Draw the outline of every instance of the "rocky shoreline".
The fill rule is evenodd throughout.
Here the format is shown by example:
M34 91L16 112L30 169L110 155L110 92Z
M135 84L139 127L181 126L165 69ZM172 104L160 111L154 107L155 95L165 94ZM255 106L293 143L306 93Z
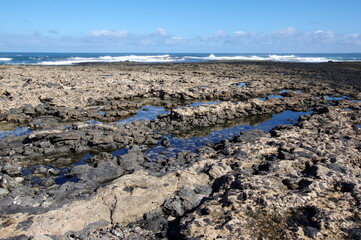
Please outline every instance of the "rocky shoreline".
M258 62L210 62L205 63L147 64L91 64L71 66L0 66L0 204L1 208L0 239L214 239L218 238L233 239L359 239L361 235L360 205L361 197L360 163L361 139L361 63L335 63L309 64Z

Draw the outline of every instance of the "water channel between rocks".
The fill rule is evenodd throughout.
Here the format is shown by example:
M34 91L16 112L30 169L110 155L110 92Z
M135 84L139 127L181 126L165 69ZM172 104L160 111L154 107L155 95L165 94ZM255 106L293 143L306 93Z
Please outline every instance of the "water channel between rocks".
M223 124L211 127L194 129L176 136L170 134L162 138L169 138L169 146L165 147L160 144L160 142L155 146L142 146L145 157L152 161L165 160L172 157L176 157L180 152L197 152L198 149L208 143L217 143L224 139L229 139L237 135L241 132L256 129L265 131L269 131L276 126L286 124L295 123L300 115L310 114L313 112L304 112L284 111L280 113L271 115L271 114L257 116L229 121ZM62 184L68 181L77 181L76 177L72 176L67 176L73 166L84 164L87 164L87 160L94 156L92 153L87 153L77 157L80 161L71 163L66 167L55 169L60 172L59 176L54 179L56 184ZM31 179L32 184L40 184L44 179L36 177L34 174L41 168L48 170L50 169L54 169L54 166L48 165L36 165L23 169L23 175L26 177L32 176ZM151 117L146 115L147 112L153 115L158 111L163 112L164 108L154 107L148 107L152 110L139 110L142 111L141 117L143 118ZM111 152L114 157L128 153L128 148L122 148Z
M169 112L166 108L159 106L147 105L142 107L137 111L135 115L117 121L114 123L123 124L127 124L136 121L154 120L159 114L165 114ZM0 123L0 139L9 136L19 136L31 133L33 128L26 126L17 126L11 123ZM346 99L352 102L361 102L358 100L354 100L347 96L334 97L326 95L324 96L318 96L317 99L322 99L328 101L337 101ZM208 101L206 102L194 102L187 105L180 104L177 108L187 107L197 107L201 105L208 105L221 103L221 101ZM268 95L267 97L257 99L264 101L271 99L278 98L285 98L281 95L292 90L282 90L275 94ZM42 120L51 128L51 126L49 123L49 119L41 120L37 120L29 125L33 126L40 126L43 124ZM83 122L93 124L99 124L102 122L92 119L87 120ZM236 86L244 87L248 85L245 83L240 83ZM103 115L106 113L100 109L99 115ZM64 125L65 128L72 125ZM300 93L303 91L295 91L294 92ZM53 125L56 124L51 121ZM329 105L333 105L330 102Z
M151 161L160 161L175 157L182 152L197 152L198 149L208 143L217 143L224 139L229 139L237 135L241 132L256 129L262 130L267 132L278 125L295 123L300 115L310 114L313 112L303 112L283 111L283 112L271 115L271 114L257 116L229 121L225 123L211 127L193 129L176 136L171 134L162 137L169 139L169 145L165 148L159 141L156 146L142 146L144 156ZM68 175L73 166L87 164L87 160L98 152L89 152L85 154L69 156L71 160L67 164L57 165L52 163L41 165L36 164L22 170L23 176L33 184L42 184L44 177L37 177L39 172L45 172L56 169L57 175L54 179L56 184L62 184L68 181L77 181L76 177ZM160 114L166 114L170 112L163 107L159 106L143 106L136 114L125 119L114 122L118 124L128 124L137 121L154 120ZM0 131L0 139L11 135L18 136L33 132L26 126L17 127L12 131L9 125L5 131ZM190 107L197 107L201 105L218 104L220 101L210 101L206 102L194 102L186 106ZM291 90L283 90L274 95L270 95L266 98L257 98L264 101L274 98L283 98L282 94ZM346 96L336 97L324 96L318 98L330 101L336 101L344 99L352 100ZM122 148L111 152L114 157L128 153L128 148ZM85 123L94 124L100 124L101 122L90 119ZM246 87L246 83L240 83L239 87ZM181 108L185 106L180 105L176 108Z

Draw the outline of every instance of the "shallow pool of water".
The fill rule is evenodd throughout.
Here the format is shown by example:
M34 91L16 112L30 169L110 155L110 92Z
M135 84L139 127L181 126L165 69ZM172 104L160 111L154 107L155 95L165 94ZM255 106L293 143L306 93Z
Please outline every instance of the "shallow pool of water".
M204 145L208 143L215 143L219 142L224 139L229 139L237 135L241 132L256 129L262 130L267 132L276 126L279 125L294 123L296 122L300 115L305 115L313 113L311 112L304 112L284 111L284 112L276 114L264 121L260 118L260 122L256 122L252 125L248 124L244 124L238 125L232 127L215 130L209 129L205 129L204 131L208 130L208 134L200 137L196 135L198 131L194 131L194 136L187 135L187 138L183 138L177 137L170 135L166 136L170 141L170 146L166 148L159 144L156 146L145 150L145 155L149 158L154 160L158 160L159 158L164 159L171 157L175 157L178 153L186 151L190 151L194 152Z
M350 99L348 96L334 97L327 95L318 97L316 98L323 99L329 101L336 101L346 99Z
M151 106L145 106L141 108L143 109L138 110L136 114L136 115L130 117L126 119L118 121L115 123L121 124L125 124L130 123L134 121L138 121L153 120L157 117L158 114L163 114L168 112L163 107Z
M33 131L31 130L27 127L16 127L16 129L7 131L0 131L0 139L3 138L4 138L8 136L20 136L31 133Z
M145 106L141 108L143 109L138 110L135 115L122 120L117 121L116 123L119 124L126 124L130 123L134 121L143 121L148 120L150 121L156 119L159 114L164 114L169 113L169 110L167 110L163 107L155 106ZM208 105L222 103L219 101L209 101L207 102L194 102L190 104L185 106L180 106L176 108L189 107L197 107L203 105Z
M247 85L248 84L244 82L240 82L242 83L236 84L236 86L241 87L246 87Z
M203 105L209 105L222 103L219 101L210 101L208 102L195 102L189 105L191 107L197 107ZM184 107L182 106L183 107L178 107L180 108Z
M256 98L263 101L269 100L267 99L281 98L285 98L283 96L279 95L272 95L274 94L270 95L264 98Z
M296 90L283 90L278 93L281 94L292 91L298 93L302 93L302 91Z

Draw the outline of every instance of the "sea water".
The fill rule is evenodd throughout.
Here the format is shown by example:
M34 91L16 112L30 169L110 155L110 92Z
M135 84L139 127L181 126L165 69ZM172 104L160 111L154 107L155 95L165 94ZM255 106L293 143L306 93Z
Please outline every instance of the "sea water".
M338 62L361 61L361 53L346 53L324 54L314 53L300 54L296 53L292 54L244 53L161 53L78 53L10 53L2 52L0 55L0 65L70 65L84 63L101 63L124 62L154 63L171 62L196 62L219 61L230 61L245 60L287 62L310 62L315 63L333 61Z

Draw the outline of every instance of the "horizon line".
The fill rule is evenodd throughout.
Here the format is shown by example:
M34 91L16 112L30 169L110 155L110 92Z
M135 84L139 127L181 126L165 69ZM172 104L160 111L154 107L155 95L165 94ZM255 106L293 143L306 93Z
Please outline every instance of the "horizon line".
M121 54L182 54L186 53L199 54L361 54L361 52L186 52L188 51L182 52L95 52L91 51L87 52L81 51L79 52L63 51L14 51L0 51L0 53L94 53Z

